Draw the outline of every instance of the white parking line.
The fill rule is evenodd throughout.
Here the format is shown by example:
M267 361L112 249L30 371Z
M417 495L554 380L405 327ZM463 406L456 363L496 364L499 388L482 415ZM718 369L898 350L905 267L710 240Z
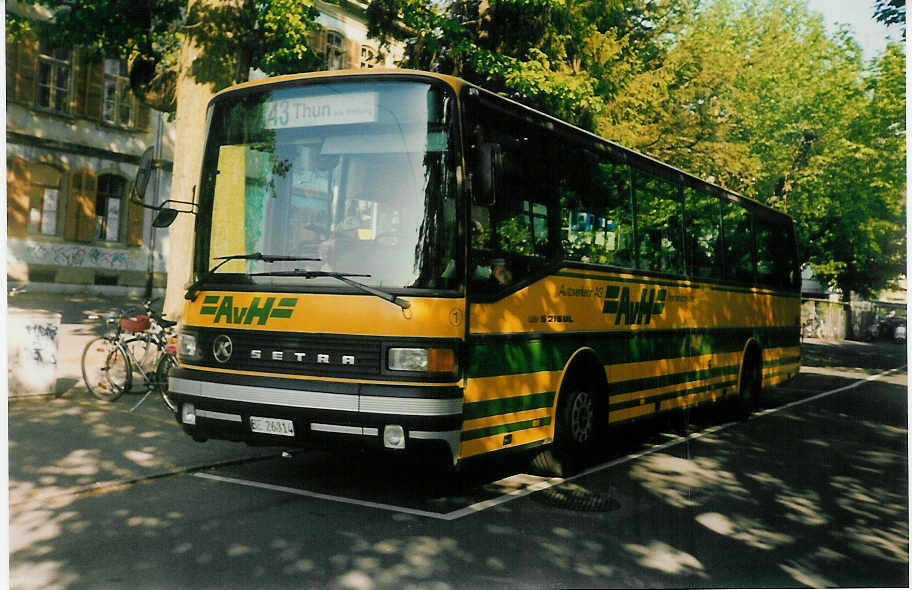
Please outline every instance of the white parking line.
M372 508L424 517L440 519L446 519L444 514L398 506L326 494L295 488L222 476L202 472L192 474L197 477L228 483L297 495L340 503Z
M201 472L193 473L197 477L228 483L298 495L323 500L448 521L452 521L475 514L529 495L544 490L594 474L703 437L718 433L741 423L731 422L708 428L702 431L661 444L640 452L630 454L593 467L571 477L565 478L547 478L523 474L519 474L495 483L515 488L495 498L482 501L448 513L441 513L320 493L294 488L222 476ZM893 373L906 369L907 364L857 381L851 384L777 407L754 413L752 419L768 416L777 412L850 390Z

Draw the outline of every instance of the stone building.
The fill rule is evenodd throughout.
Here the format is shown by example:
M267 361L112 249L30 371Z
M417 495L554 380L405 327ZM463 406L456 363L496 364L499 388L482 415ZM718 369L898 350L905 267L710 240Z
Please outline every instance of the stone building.
M130 200L132 183L142 152L153 146L159 166L149 186L153 197L165 199L170 187L169 165L174 136L161 115L140 104L130 91L124 61L113 59L91 59L85 51L56 48L34 34L24 42L6 44L7 238L7 269L10 286L28 282L32 290L78 290L121 291L130 287L141 290L146 286L150 268L154 268L156 285L163 285L167 240L152 234L151 212ZM51 16L45 9L10 2L6 9L36 20Z

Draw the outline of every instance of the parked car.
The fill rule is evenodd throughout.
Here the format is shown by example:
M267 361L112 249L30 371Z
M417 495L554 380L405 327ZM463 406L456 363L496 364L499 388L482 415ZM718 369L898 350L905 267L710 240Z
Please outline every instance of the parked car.
M902 343L906 341L906 318L894 315L888 315L878 319L869 326L865 334L866 340L870 341L883 339L888 340L892 340L898 343Z

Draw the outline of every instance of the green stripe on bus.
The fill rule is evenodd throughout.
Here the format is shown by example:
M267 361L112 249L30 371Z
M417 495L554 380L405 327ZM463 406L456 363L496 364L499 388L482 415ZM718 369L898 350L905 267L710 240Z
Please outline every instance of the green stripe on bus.
M273 308L270 314L270 318L282 318L286 319L291 317L294 310L293 309L289 309Z
M463 432L460 437L463 442L497 435L510 433L537 427L546 426L551 423L551 419L546 417L533 420L522 421L504 425L494 426L478 429Z
M724 376L738 375L739 365L731 365L709 369L662 375L613 383L609 384L609 393L612 395L636 392L652 389Z
M649 396L648 403L660 403L666 400L709 391L737 387L737 379L712 384L693 387L656 396ZM641 405L640 399L634 399L623 402L609 405L612 411L625 409Z
M218 308L217 305L219 301L219 296L215 295L206 295L203 300L203 305L201 306L200 313L202 315L215 315Z
M539 393L464 404L463 409L463 420L469 420L535 409L548 408L553 405L555 392Z
M796 355L795 356L781 357L783 358L768 360L764 361L764 367L770 367L786 365L792 365L800 363L800 356Z
M574 352L583 347L591 347L605 364L619 364L691 357L709 354L721 354L741 351L748 338L756 338L764 348L798 346L800 342L797 331L791 328L746 329L726 329L628 332L572 332L560 334L522 334L474 336L466 375L472 378L561 370Z

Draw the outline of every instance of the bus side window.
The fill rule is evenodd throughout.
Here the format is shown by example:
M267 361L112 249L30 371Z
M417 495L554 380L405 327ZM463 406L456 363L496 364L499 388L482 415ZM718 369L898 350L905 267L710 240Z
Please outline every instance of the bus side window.
M767 219L760 217L755 217L757 265L757 277L758 283L770 286L788 289L793 287L795 283L795 258L793 236L791 228L784 228Z
M722 258L720 201L717 197L697 191L687 186L685 190L686 227L688 244L688 251L690 255L690 266L693 275L699 278L722 279Z
M630 209L629 170L625 164L614 161L588 150L571 150L564 154L560 169L567 170L560 182L559 191L561 206L561 238L563 254L568 259L587 263L632 266L633 225Z
M548 244L547 205L540 203L525 201L520 201L518 210L510 211L496 223L497 244L499 249L505 254L533 257L544 257L547 253Z
M751 228L751 218L749 212L737 203L729 200L723 200L723 207L724 272L726 279L744 282L752 282L754 269L753 258L753 238Z
M637 216L637 239L639 251L639 269L680 275L684 274L682 217L683 213L679 186L670 182L638 171L635 175L635 196Z
M600 201L605 204L601 214L604 220L605 242L605 250L609 253L607 263L627 267L634 267L634 246L633 219L631 203L630 170L627 165L602 158L599 164Z

